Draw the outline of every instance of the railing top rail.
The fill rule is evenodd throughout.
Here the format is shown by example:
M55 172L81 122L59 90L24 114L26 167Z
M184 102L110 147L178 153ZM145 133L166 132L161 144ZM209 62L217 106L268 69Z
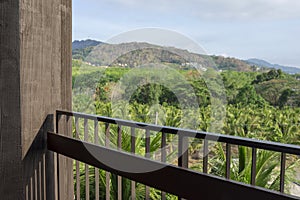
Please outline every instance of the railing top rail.
M47 135L47 143L48 149L68 157L85 163L104 170L141 183L170 193L188 199L196 199L208 196L212 199L242 199L249 200L255 199L274 200L272 199L281 200L299 199L289 195L253 186L222 178L182 168L164 163L158 162L145 158L121 151L111 149L75 139L54 133L48 132ZM139 173L130 170L124 171L114 166L109 166L107 162L104 162L109 158L114 158L114 164L119 166L117 160L124 165L124 161L128 164L127 168L142 169ZM217 187L218 192L215 191Z
M57 110L55 114L60 115L73 116L75 117L93 120L96 120L102 122L137 128L141 129L145 129L153 131L173 134L177 134L186 137L191 137L213 141L221 142L236 145L246 146L247 147L273 151L291 154L300 155L300 146L296 145L267 141L248 138L221 134L212 133L201 131L185 129L158 125L144 123L114 118L82 113L69 111Z

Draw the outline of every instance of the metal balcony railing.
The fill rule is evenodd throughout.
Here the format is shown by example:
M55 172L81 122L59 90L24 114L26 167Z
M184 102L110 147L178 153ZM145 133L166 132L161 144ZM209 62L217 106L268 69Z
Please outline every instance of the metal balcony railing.
M161 198L166 199L166 193L175 194L178 198L193 199L199 199L203 197L213 199L261 199L265 200L270 199L299 199L284 193L287 154L300 156L300 147L295 145L284 144L226 135L155 125L124 120L99 116L66 111L57 111L56 116L56 124L58 128L61 123L74 122L74 126L75 138L71 138L60 135L58 133L48 133L48 149L76 160L75 169L76 178L75 198L80 200L80 181L79 162L85 163L85 199L90 199L89 169L88 165L95 166L95 198L99 200L100 196L99 191L102 189L105 193L105 199L111 199L110 192L110 184L111 178L110 173L117 174L117 193L118 199L122 199L122 178L127 178L131 180L131 196L134 200L136 196L135 186L136 182L141 183L146 185L145 194L145 199L150 199L150 186L162 191ZM256 186L256 162L258 150L268 150L280 153L280 184L279 191L274 191ZM244 146L252 149L251 168L251 180L249 184L241 183L230 179L230 166L232 159L233 145ZM210 141L219 142L225 145L226 153L226 167L225 177L218 177L208 174L209 144ZM202 160L202 173L189 169L189 153L188 149L189 143L189 138L195 138L202 139L203 143ZM167 157L167 134L177 135L178 139L177 141L178 153L177 165L166 163ZM151 151L151 132L155 132L161 134L159 162L150 159ZM131 171L122 170L108 165L104 160L108 158L125 163L129 163L138 170L145 168L158 170ZM144 131L144 141L145 151L144 158L136 154L135 149L137 129ZM126 126L130 131L130 152L126 152L122 151L122 132ZM110 146L110 138L111 126L117 126L117 140L115 149ZM99 168L106 171L105 179L106 185L105 189L99 187ZM93 121L93 142L89 134L88 124ZM80 119L83 120L83 140L80 140ZM99 145L99 134L105 136L104 145ZM99 122L104 127L104 131L99 133Z

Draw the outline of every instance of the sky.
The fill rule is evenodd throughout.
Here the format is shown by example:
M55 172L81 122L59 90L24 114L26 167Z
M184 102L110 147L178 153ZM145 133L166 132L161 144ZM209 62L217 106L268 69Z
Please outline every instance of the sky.
M118 36L136 32L139 30L154 30L150 28L162 30L166 30L166 35L172 32L180 35L195 43L203 49L206 54L212 55L220 55L234 57L242 59L255 58L263 59L273 63L296 67L300 67L300 0L73 0L73 40L94 39L102 41L112 41L111 38ZM145 37L144 38L145 42L153 42ZM179 47L176 42L174 44L166 45ZM129 38L134 39L134 34L131 34ZM187 47L188 50L193 51L194 50ZM150 31L148 37L152 34ZM184 39L180 41L188 41Z

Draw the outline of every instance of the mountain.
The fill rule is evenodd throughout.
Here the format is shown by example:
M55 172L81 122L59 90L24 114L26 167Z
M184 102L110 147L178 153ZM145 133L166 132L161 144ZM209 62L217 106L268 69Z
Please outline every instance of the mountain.
M264 60L252 58L253 59L249 59L245 61L246 63L258 66L258 67L262 67L271 68L280 69L285 72L291 74L293 74L300 73L300 68L284 66L277 64L272 64Z
M143 42L133 42L117 44L110 44L92 40L85 40L81 41L73 41L73 59L79 59L97 66L113 66L134 67L149 63L161 63L170 64L184 68L196 67L202 70L206 70L209 68L214 68L220 70L249 71L267 71L271 68L280 69L285 72L293 74L300 73L300 69L296 68L283 66L275 64L271 64L266 61L257 59L242 60L234 58L210 55L203 55L190 52L188 50L180 49L173 47L168 47L151 44Z
M96 46L104 44L103 42L95 41L97 40L93 40L87 39L89 40L82 40L80 41L76 40L72 42L72 55L73 59L85 60L85 59L92 51Z
M197 63L197 65L202 65L208 67L213 67L213 63L210 57L189 52L190 51L175 48L173 47L165 47L151 44L143 42L129 42L131 43L111 44L104 44L96 46L91 52L85 59L85 61L97 65L119 65L123 66L134 67L149 63L169 63L179 65L184 67L194 65Z
M97 46L98 45L102 44L102 42L94 40L88 39L86 40L76 40L72 42L72 50L83 49L89 47Z
M198 54L190 52L187 50L150 44L143 42L132 42L128 43L114 44L101 43L99 45L82 49L78 52L77 50L73 51L73 59L80 59L98 66L115 66L134 67L149 63L159 63L172 64L181 68L185 68L196 67L201 70L207 70L207 68L213 68L221 70L228 70L230 69L238 71L253 71L252 66L240 60L233 58L227 58L220 56L211 56Z

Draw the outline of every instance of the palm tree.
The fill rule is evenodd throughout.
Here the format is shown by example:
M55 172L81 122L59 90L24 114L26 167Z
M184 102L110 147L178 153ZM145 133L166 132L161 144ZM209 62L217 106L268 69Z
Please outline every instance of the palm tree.
M145 156L145 130L139 129L135 129L135 153L140 156ZM122 151L131 152L131 131L130 127L122 127ZM89 175L90 195L90 199L95 199L95 167L89 167ZM129 179L122 178L122 199L130 199L131 195L131 183ZM156 152L160 148L161 134L151 134L150 153ZM113 148L117 148L118 129L118 125L110 125L110 146ZM117 190L118 192L117 184L117 176L111 173L110 177L111 199L117 199ZM85 196L85 168L82 163L80 166L80 188L81 196L84 200ZM100 196L102 200L105 196L105 190L102 189L106 187L105 171L99 169L100 191ZM145 199L145 186L136 182L136 199ZM105 144L105 126L103 123L99 123L99 129L100 131L98 144L103 145ZM88 129L90 134L89 133L89 138L94 138L93 134L93 123L89 123ZM75 164L74 167L74 180L76 180L76 171ZM79 128L81 133L83 129L81 125ZM76 181L75 182L74 187L76 191ZM73 130L75 135L75 127Z
M277 161L280 160L280 154L269 151L263 150L258 150L256 160L256 170L255 185L261 187L273 190L279 190L280 170L280 162ZM232 157L232 161L230 165L230 179L233 180L250 184L251 178L251 173L252 161L251 154L252 152L251 148L245 147L243 146L239 146L232 149L233 153ZM215 155L210 161L210 173L218 176L225 177L226 165L226 156L224 148L220 142L215 147L214 151ZM286 166L285 187L288 194L289 192L290 183L293 179L295 172L295 167L298 163L298 158L293 157L289 157L287 160L288 165Z

